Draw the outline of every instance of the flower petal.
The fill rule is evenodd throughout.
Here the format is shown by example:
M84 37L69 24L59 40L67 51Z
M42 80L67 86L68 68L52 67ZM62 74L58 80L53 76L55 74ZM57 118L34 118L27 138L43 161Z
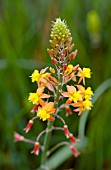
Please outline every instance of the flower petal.
M68 92L64 92L61 94L65 97L70 97L71 96Z
M41 95L43 92L45 87L39 87L37 90L37 95L40 96L41 96Z
M82 101L79 102L75 103L72 104L73 107L78 107L82 106Z
M66 104L69 104L73 101L69 99L68 99L66 102Z
M76 92L76 88L73 86L71 86L67 85L66 88L67 86L67 92L68 90L69 94L74 94L72 93Z
M54 106L54 103L53 102L49 102L48 104L47 102L44 108L46 110L49 112Z
M39 104L44 107L45 106L45 102L41 99L39 97Z
M54 117L50 116L50 118L48 120L54 121Z
M51 114L55 112L56 110L57 109L53 108L49 111L47 112L50 114Z
M40 97L41 98L49 98L50 96L50 95L43 93L42 93Z
M54 89L52 84L51 83L47 83L46 86L50 91L54 92Z
M48 67L45 68L40 71L40 75L41 74L45 73L48 68Z

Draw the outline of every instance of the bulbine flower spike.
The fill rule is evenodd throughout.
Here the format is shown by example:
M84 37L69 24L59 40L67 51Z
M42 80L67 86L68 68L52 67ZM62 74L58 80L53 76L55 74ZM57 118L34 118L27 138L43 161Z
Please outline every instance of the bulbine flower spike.
M73 120L73 114L76 114L81 115L84 110L90 110L92 106L92 102L91 101L93 94L91 87L85 87L86 79L91 78L91 72L90 68L81 68L79 64L75 65L72 64L71 61L74 60L77 55L77 50L72 51L75 45L72 43L72 39L70 31L65 21L60 19L62 18L58 18L52 23L52 27L50 37L50 41L51 49L46 49L52 61L53 67L46 67L39 71L37 69L33 71L32 75L30 76L33 83L36 83L36 88L34 92L29 93L28 101L32 104L31 116L33 116L24 129L26 133L32 130L32 126L36 121L36 119L43 121L47 121L48 123L46 129L36 135L35 141L30 140L25 138L17 133L14 134L15 141L22 141L30 143L34 145L34 149L31 153L38 155L39 154L40 146L43 153L42 156L42 164L45 168L46 162L46 157L55 149L53 148L48 151L49 146L50 142L51 131L56 130L61 130L64 134L66 142L62 142L54 147L56 148L62 145L68 145L75 157L79 156L80 152L75 148L75 144L78 144L78 139L74 137L74 136L70 131L70 123L68 127L62 115L65 109L65 116L72 116ZM39 143L40 137L45 134L44 143L42 147ZM57 121L55 126L55 120L61 121L63 125L60 127L57 126Z

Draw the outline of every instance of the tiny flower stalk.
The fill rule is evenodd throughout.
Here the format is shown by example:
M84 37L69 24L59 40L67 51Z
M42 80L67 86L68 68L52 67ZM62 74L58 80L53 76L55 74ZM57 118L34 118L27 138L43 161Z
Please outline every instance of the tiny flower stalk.
M65 116L73 116L73 112L77 112L80 116L84 110L90 110L92 106L91 97L92 99L93 92L90 87L86 88L85 86L86 82L86 78L91 78L91 72L90 68L80 68L79 64L74 66L70 63L75 58L77 54L77 50L70 52L74 49L74 44L72 44L72 39L70 31L65 21L58 18L53 23L50 37L50 41L51 49L47 50L51 59L52 63L53 63L55 68L47 67L41 70L42 71L35 70L30 77L32 82L37 84L37 88L35 92L29 93L28 101L31 102L33 106L31 111L34 115L32 119L28 123L24 129L26 133L30 132L33 128L33 124L35 123L36 119L40 119L42 121L47 121L47 125L46 129L37 134L36 140L34 141L27 139L17 133L14 134L15 141L21 141L30 143L34 145L32 153L39 155L42 150L41 160L41 164L39 169L43 170L43 167L47 167L47 157L53 151L59 147L63 145L67 145L74 155L75 157L79 156L80 152L76 149L75 144L79 141L70 131L70 125L69 128L65 121L59 113L63 108L66 112ZM57 144L54 148L50 149L50 144L51 134L53 130L62 130L65 140ZM63 126L61 127L55 127L54 123L56 119L62 122ZM44 139L43 146L41 144L39 139L42 135L45 135ZM69 84L70 81L70 86Z

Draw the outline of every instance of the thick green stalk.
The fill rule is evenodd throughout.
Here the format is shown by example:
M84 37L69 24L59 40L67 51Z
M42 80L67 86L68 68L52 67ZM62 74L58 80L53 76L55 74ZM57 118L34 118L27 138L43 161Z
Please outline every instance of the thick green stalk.
M44 146L43 151L41 158L41 165L40 170L44 170L47 169L47 164L46 166L47 162L47 152L49 147L51 135L51 130L54 123L54 121L48 121L47 125L47 129L44 141L44 145L42 146ZM59 107L58 106L60 95L60 91L62 88L62 84L63 76L62 67L60 70L60 74L58 76L58 83L56 92L55 103L55 108Z

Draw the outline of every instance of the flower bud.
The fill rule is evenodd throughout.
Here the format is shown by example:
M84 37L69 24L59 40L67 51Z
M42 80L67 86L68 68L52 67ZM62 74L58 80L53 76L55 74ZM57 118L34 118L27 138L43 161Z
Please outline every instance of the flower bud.
M78 141L77 140L73 135L74 134L70 133L69 136L70 141L74 144Z
M31 112L33 113L37 112L38 108L38 105L34 104L32 109Z
M34 153L36 155L40 154L39 153L40 146L39 142L35 142L34 148L32 152L30 153Z
M66 116L73 114L72 113L71 108L68 106L65 107L66 111Z
M68 51L71 52L74 47L74 44L72 44L68 47Z
M50 57L54 57L54 53L53 50L47 49L47 51L50 56Z
M64 64L63 66L63 70L64 72L67 68L67 64Z
M79 64L77 64L77 65L73 67L73 72L77 71L79 67Z
M74 146L70 145L70 148L75 157L78 157L80 154L80 152L75 149Z
M68 56L68 58L70 61L73 60L76 56L78 51L76 50Z
M67 46L68 45L70 45L71 34L70 31L67 26L66 22L63 20L63 21L59 18L57 18L55 22L53 22L52 28L51 35L50 35L53 42L55 42L55 38L57 43L55 44L60 44L66 46L66 42L68 42Z
M51 57L52 62L55 66L58 62L54 57Z
M55 70L51 67L49 68L50 72L54 74L55 72Z
M33 124L33 120L29 120L28 124L27 125L25 129L24 127L24 129L27 134L30 130Z
M65 54L61 54L60 56L61 60L63 60L65 56Z
M49 40L50 45L54 48L56 47L55 41L54 43L52 40Z
M70 131L69 133L68 126L66 125L64 125L64 131L66 138L70 138L69 137Z
M21 135L16 132L14 132L14 141L16 142L20 141L24 141L24 136Z

